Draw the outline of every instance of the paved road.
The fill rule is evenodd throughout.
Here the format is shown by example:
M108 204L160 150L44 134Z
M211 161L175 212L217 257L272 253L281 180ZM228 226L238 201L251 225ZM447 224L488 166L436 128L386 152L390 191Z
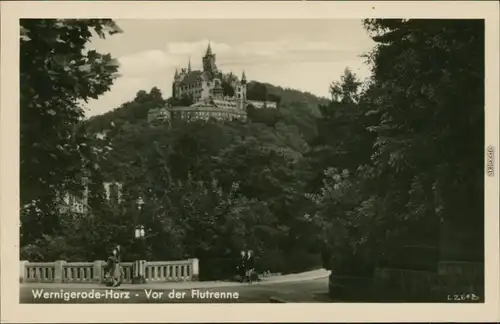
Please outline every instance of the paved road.
M63 286L53 288L45 286L41 288L21 286L20 291L20 303L27 303L269 303L271 296L289 302L333 302L327 295L328 285L328 278L297 282L281 283L261 285L257 284L243 284L231 287L191 289L153 289L131 290L125 289L117 290L102 288L67 288ZM59 292L59 296L54 295Z

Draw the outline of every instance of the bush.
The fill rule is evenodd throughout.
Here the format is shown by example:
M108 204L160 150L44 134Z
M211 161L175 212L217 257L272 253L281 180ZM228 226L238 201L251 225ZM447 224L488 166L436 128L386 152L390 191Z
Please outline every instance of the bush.
M238 274L237 269L239 258L235 257L231 258L204 258L200 260L199 280L203 281L220 280L229 280Z
M280 272L286 274L303 272L318 269L323 267L323 261L320 253L312 253L302 249L297 250L290 251L286 256L286 262L287 268Z
M282 251L276 250L267 251L263 256L261 256L256 258L255 267L257 272L260 273L266 272L268 271L272 273L283 273L287 267L287 262L284 256Z
M378 266L382 268L389 268L405 270L437 271L437 264L439 260L439 249L434 246L403 246L395 251L391 257L380 260Z
M322 262L321 255L308 252L305 250L300 249L287 252L276 250L267 251L264 255L255 257L255 275L266 272L288 274L309 271L315 269L322 268ZM239 276L237 268L239 263L239 257L233 257L231 258L208 258L200 259L200 270L199 277L201 281L222 280L234 280L235 276Z
M374 273L375 265L371 262L369 262L360 257L351 256L347 257L340 258L337 256L333 256L330 261L331 271L336 275L341 276L364 277L372 277Z
M304 249L297 249L290 251L281 251L277 250L266 252L266 254L259 258L256 258L256 270L260 273L266 272L286 274L304 272L324 267L323 266L322 258L320 254L308 252Z

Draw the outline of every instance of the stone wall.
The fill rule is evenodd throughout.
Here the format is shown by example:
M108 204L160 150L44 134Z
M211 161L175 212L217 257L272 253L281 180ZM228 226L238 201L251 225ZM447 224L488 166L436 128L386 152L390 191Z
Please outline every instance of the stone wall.
M401 269L379 268L374 271L373 288L375 300L382 302L431 302L436 301L436 294L438 279L437 273L429 271L420 271Z
M373 299L378 302L453 302L462 301L469 302L471 301L480 302L484 301L484 263L465 262L455 261L440 261L437 266L436 271L419 271L403 269L377 268L374 273L372 285ZM364 293L359 293L357 299L364 299Z
M484 271L485 273L484 263L478 262L443 261L438 263L438 277L439 293L441 297L446 299L458 297L459 298L464 295L471 294L475 295L479 297L479 301L484 300Z

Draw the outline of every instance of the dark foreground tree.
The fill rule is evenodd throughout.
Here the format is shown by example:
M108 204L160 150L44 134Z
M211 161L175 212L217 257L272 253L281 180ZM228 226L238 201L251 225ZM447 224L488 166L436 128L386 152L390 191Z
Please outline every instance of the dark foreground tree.
M380 122L370 129L377 134L376 151L373 159L378 175L383 181L378 194L389 211L388 215L394 215L414 237L423 236L435 242L439 232L442 260L481 260L484 256L484 180L483 171L484 122L484 20L366 20L366 26L378 44L371 56L373 67L372 102L373 112L380 117ZM420 224L420 228L435 229L417 234L415 224Z
M20 190L22 235L24 242L30 242L56 230L58 226L57 202L59 193L66 191L79 191L81 183L78 178L91 159L92 152L87 142L85 131L77 126L84 115L84 109L81 103L96 98L109 89L116 75L118 64L109 54L102 54L92 50L87 50L86 45L94 34L103 37L120 32L119 28L112 20L104 19L63 20L59 19L21 19L20 49Z

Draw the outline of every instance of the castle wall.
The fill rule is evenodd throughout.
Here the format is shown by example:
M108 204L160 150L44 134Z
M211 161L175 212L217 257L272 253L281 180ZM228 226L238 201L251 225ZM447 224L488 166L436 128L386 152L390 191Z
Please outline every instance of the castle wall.
M277 107L277 106L276 102L266 101L261 101L247 100L246 103L248 105L250 104L256 108L260 109L263 108L269 108L276 109Z
M202 99L209 98L211 95L211 91L213 88L213 82L209 81L210 80L206 80L202 82L202 87L200 99Z
M225 120L235 118L246 120L246 113L242 111L232 108L209 106L204 106L200 105L195 107L180 107L172 108L171 111L172 119L191 120L207 120L213 118L219 120Z
M185 84L178 84L176 88L176 94L175 98L180 99L184 96L190 96L196 99L203 97L203 89L202 85L203 83L202 81L198 81L196 82Z

